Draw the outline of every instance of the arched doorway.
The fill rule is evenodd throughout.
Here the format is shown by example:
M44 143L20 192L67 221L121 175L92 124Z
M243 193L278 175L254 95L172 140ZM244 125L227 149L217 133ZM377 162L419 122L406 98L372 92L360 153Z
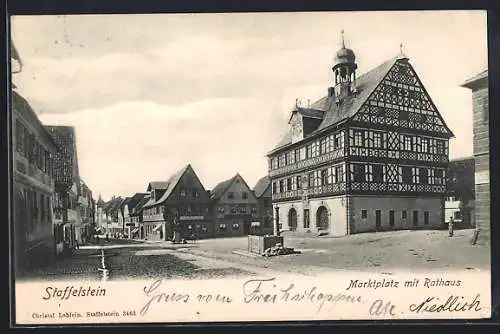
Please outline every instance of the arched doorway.
M327 230L329 227L329 216L327 208L324 206L320 206L317 211L316 216L316 227L319 229L323 230Z
M288 224L289 228L291 231L295 231L297 227L297 213L295 209L293 208L292 207L289 211L288 216Z

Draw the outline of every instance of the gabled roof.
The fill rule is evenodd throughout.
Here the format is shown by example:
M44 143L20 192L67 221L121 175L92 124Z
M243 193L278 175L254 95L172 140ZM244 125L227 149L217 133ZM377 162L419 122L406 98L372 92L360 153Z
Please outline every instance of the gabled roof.
M256 197L259 198L262 196L269 187L271 183L270 179L268 175L266 175L257 181L256 185L255 185L253 190Z
M228 190L235 180L240 179L242 180L246 187L250 190L252 190L251 189L246 182L242 176L238 173L236 175L229 179L221 182L215 186L213 190L211 192L210 197L213 201L214 200L218 199L224 195L227 190Z
M169 197L184 174L190 169L192 170L192 168L190 164L187 165L175 173L169 178L167 182L164 182L166 185L165 191L159 199L155 201L152 199L145 204L144 207L148 207L157 205L162 203L169 198Z
M364 103L367 101L371 94L387 74L394 64L399 60L406 60L407 58L398 56L384 62L356 79L356 85L357 95L353 95L345 99L341 104L337 105L335 96L326 96L313 103L308 109L312 112L323 111L323 120L316 130L311 132L310 136L320 132L332 126L347 120L355 115ZM292 131L290 128L281 139L273 151L277 150L292 143ZM305 110L301 114L305 115Z
M298 107L294 110L293 110L289 120L289 124L295 113L299 113L305 117L310 118L319 119L323 119L324 115L324 110L318 110L311 108L306 108Z
M476 83L480 81L488 78L488 69L484 70L478 74L467 80L461 85L463 87L470 88L476 85Z
M149 194L146 194L137 204L134 208L134 214L138 214L141 213L145 205L150 199L150 198Z
M119 197L118 197L111 200L107 203L105 203L105 206L104 211L108 213L109 214L111 214L118 211L120 208L123 198Z
M152 181L154 182L150 182L148 185L147 191L152 191L150 190L156 189L163 190L168 188L168 182L162 181Z
M132 212L133 208L134 210L138 204L147 194L145 193L137 193L130 197L126 204L128 205L129 211L130 212Z

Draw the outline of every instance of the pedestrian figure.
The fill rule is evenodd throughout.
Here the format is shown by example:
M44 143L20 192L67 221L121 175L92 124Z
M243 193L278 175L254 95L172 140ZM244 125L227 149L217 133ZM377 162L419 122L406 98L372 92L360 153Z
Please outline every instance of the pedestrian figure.
M109 242L109 234L106 234L106 242Z
M453 223L453 219L454 218L450 217L448 224L449 237L453 237L454 229Z
M78 240L75 240L75 248L78 249L79 249L79 244Z

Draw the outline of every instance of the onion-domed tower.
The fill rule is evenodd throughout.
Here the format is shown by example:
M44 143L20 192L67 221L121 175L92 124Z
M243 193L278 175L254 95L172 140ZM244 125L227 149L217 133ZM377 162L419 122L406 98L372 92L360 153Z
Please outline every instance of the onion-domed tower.
M355 91L355 85L357 64L355 62L355 55L353 51L345 46L344 36L344 32L342 29L341 34L341 48L337 51L332 69L334 73L335 83L334 90L337 100L341 101L341 100Z

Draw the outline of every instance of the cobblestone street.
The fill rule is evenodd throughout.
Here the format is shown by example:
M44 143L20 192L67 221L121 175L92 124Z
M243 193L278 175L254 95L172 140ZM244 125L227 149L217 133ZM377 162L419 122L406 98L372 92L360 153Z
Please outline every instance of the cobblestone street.
M247 237L203 240L193 243L174 245L169 242L142 242L123 240L113 240L109 243L82 247L70 258L64 258L48 266L36 268L22 274L21 279L44 279L49 280L60 279L91 280L102 279L101 266L101 253L104 249L106 267L109 271L109 280L145 279L158 278L196 279L238 277L256 275L276 275L280 273L289 273L311 275L333 271L337 272L351 270L384 273L406 270L411 272L437 270L489 270L489 250L484 247L472 246L469 241L473 230L458 230L452 238L448 237L447 231L402 231L360 234L342 238L301 236L285 234L285 245L296 249L301 253L269 258L246 254Z

